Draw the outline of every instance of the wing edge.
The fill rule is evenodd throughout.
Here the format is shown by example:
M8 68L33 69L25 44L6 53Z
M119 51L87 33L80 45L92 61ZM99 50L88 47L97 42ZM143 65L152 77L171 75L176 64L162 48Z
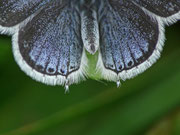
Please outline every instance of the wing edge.
M118 74L113 71L109 69L106 69L103 63L101 52L100 50L99 52L98 61L96 67L96 72L101 73L102 78L109 81L117 82L117 85L119 85L119 81L121 80L125 81L125 80L133 78L142 73L149 68L160 58L161 52L162 52L165 40L165 25L162 19L160 18L154 18L156 19L158 23L159 33L158 41L156 45L156 47L154 51L151 55L146 61L135 67L131 69L122 71L123 72L118 73Z
M18 38L19 32L16 32L12 37L12 46L14 58L17 63L22 71L26 73L25 74L31 77L32 79L45 84L54 86L57 85L61 85L66 87L68 81L68 85L75 84L73 83L78 83L82 80L85 80L87 75L87 70L86 72L87 66L87 57L85 53L85 49L83 49L83 50L80 67L77 71L70 73L67 77L60 75L55 76L45 75L35 70L27 64L25 60L23 58L20 52L19 46L18 43Z
M17 24L14 26L9 27L5 27L0 25L0 34L2 34L11 36L15 34L17 32L18 32L22 25L23 27L25 25L30 21L43 9L39 9L38 11L31 15L21 22Z
M164 24L169 26L170 25L176 23L179 19L180 21L180 11L168 17L162 17L158 15L157 15L154 13L153 13L147 9L141 6L140 6L134 2L132 3L134 4L140 8L148 15L153 18L157 19L157 18L162 20L162 21Z

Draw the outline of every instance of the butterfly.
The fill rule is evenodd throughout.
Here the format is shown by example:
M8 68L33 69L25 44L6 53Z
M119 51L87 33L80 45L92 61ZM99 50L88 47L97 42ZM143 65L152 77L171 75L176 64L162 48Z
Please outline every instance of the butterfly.
M170 25L180 20L180 0L0 0L0 33L3 34L12 35L12 45L14 57L21 69L29 76L36 80L49 85L63 85L68 90L70 84L77 83L87 77L88 59L86 54L89 53L93 55L98 52L98 59L96 68L93 72L100 72L104 79L117 82L117 85L120 85L120 80L124 80L132 78L143 72L157 61L163 48L165 38L164 31L165 25Z

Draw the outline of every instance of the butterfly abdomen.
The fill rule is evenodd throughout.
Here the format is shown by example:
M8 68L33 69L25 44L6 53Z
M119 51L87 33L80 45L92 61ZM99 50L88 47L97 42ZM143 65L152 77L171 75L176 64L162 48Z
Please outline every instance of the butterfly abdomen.
M93 54L98 50L99 46L99 30L97 18L97 14L95 4L95 0L81 0L80 8L81 12L81 32L83 43L85 48L89 53Z

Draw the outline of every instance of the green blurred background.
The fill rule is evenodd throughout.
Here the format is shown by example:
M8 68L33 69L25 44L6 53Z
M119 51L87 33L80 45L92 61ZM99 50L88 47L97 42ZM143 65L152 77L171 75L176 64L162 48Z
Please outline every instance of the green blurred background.
M130 80L123 82L121 88L116 88L116 84L111 82L89 79L77 85L70 86L70 94L64 94L64 88L60 86L53 87L42 84L33 80L20 70L13 57L11 46L11 38L6 36L0 36L0 135L180 135L180 23L176 23L176 24L166 28L166 38L167 38L162 56L155 65L142 74Z

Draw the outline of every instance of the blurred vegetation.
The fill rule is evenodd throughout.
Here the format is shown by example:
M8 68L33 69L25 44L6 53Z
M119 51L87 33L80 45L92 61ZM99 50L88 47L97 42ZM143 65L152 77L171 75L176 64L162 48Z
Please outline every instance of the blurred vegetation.
M167 38L162 56L159 61L144 73L130 80L123 82L121 88L116 88L116 84L104 81L97 81L89 79L77 85L72 85L70 88L70 94L64 94L64 88L60 86L53 87L42 84L33 80L22 72L14 60L11 47L11 38L6 36L0 36L0 135L111 135L180 135L180 23L176 23L176 24L166 28L166 38ZM92 75L92 79L94 74L91 69Z

